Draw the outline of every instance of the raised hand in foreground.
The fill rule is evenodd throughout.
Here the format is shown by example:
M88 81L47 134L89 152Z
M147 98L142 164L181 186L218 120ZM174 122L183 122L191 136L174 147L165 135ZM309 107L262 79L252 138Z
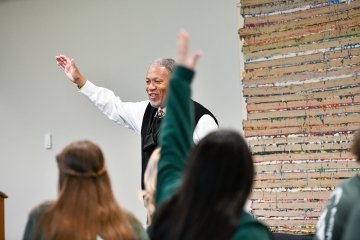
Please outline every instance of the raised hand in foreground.
M177 36L177 62L178 64L194 70L198 60L199 59L201 55L201 51L197 50L193 55L189 56L189 36L186 30L184 29L180 29Z

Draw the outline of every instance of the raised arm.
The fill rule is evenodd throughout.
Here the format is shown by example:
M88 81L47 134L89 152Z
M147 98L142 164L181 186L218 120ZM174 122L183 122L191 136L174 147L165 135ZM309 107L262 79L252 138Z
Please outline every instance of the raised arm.
M178 34L177 39L177 64L188 68L194 71L197 63L201 55L201 51L197 50L194 54L190 56L188 52L189 50L189 36L185 29L181 29Z
M156 204L157 206L170 197L176 191L179 186L183 171L186 158L193 143L192 137L194 121L193 116L190 85L194 75L194 69L201 53L198 50L192 57L188 53L189 36L185 30L180 30L177 39L177 64L170 80L166 115L163 121L160 135L161 157L158 166L157 186L156 195Z
M80 71L76 65L74 59L70 59L70 58L64 55L57 55L55 58L58 66L64 72L66 76L80 88L86 83L86 78L82 75Z

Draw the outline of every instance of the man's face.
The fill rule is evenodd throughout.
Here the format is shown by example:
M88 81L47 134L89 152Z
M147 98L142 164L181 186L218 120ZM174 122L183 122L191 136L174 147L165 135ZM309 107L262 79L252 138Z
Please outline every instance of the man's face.
M162 66L157 64L154 64L149 67L146 78L146 91L148 95L150 102L151 106L158 108L159 107L163 108L165 107L165 103L168 85L170 74L166 68Z

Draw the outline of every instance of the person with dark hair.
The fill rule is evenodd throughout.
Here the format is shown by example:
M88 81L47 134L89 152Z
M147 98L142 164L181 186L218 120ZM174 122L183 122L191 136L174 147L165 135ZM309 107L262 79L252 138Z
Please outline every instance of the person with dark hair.
M198 239L218 239L267 240L273 238L267 227L253 217L243 209L251 190L254 176L254 167L251 153L245 140L240 134L233 130L224 129L211 132L194 146L192 140L192 132L194 121L192 110L190 85L194 74L194 68L200 56L200 52L196 52L193 56L188 56L188 33L182 29L178 34L177 46L178 63L171 77L167 107L167 112L160 132L160 145L161 149L158 170L156 193L156 209L152 224L148 230L150 238L158 240L167 239L175 240Z
M321 215L317 224L316 229L315 240L344 240L345 230L351 223L350 216L355 209L358 202L360 198L360 177L358 174L346 180L345 180L338 186L335 189L331 194L326 208ZM357 162L360 163L360 128L355 135L353 141L351 150L355 157ZM355 236L352 236L359 240L359 235ZM354 219L359 218L355 216ZM347 237L349 237L350 233Z
M85 240L105 239L107 240L130 239L149 239L139 220L131 213L120 206L116 201L111 188L110 178L107 172L102 151L97 145L90 141L85 140L83 141L76 141L66 146L56 157L57 163L59 170L59 185L58 198L54 201L47 201L34 208L30 213L23 236L23 240L40 240L44 239L59 240L65 239L70 240L80 239Z
M111 120L122 126L132 130L141 136L142 165L141 180L141 186L144 190L144 173L150 156L153 150L157 147L158 143L159 128L161 120L166 111L166 98L170 73L172 73L175 61L167 58L157 59L153 61L147 71L145 88L149 99L145 101L135 102L124 102L109 89L98 87L84 77L76 65L74 60L64 55L57 55L56 60L59 67L72 82L76 84L80 92L89 98L91 102ZM196 143L210 132L218 128L218 122L214 115L206 108L193 100L195 122L196 124L193 129L193 141Z

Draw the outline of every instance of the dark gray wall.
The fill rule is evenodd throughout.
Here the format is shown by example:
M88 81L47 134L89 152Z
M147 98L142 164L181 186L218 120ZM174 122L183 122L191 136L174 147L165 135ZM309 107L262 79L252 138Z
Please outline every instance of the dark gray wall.
M148 65L156 57L175 57L175 45L176 33L180 27L184 27L190 32L192 49L198 48L203 51L194 85L193 98L208 107L217 117L222 127L230 127L241 131L242 112L240 43L237 33L240 23L239 13L236 0L184 0L180 1L158 0L149 1L99 0L56 1L46 0L0 0L0 134L0 189L10 197L6 200L6 240L16 240L21 238L29 211L36 205L47 199L55 199L57 192L57 169L54 159L55 155L69 142L80 139L89 139L99 144L105 155L116 197L123 206L135 213L138 218L145 223L145 211L138 197L140 178L140 137L128 130L120 127L103 116L87 99L77 92L76 87L68 81L56 66L54 56L63 53L73 57L84 74L96 84L112 89L126 101L138 101L146 98L144 87L145 75ZM53 135L53 148L47 151L44 146L44 137L47 132Z

